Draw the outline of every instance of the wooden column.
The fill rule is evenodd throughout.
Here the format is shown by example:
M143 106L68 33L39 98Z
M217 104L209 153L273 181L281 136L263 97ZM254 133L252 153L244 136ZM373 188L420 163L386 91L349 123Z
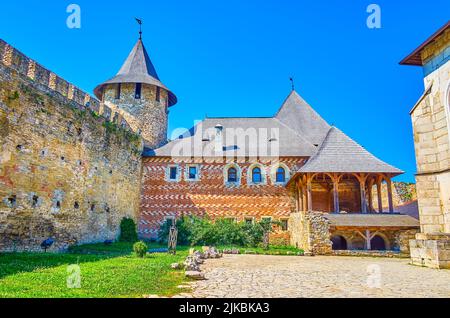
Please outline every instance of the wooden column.
M312 211L313 210L312 199L312 179L310 175L308 175L307 180L307 209L308 211Z
M333 190L334 208L334 212L338 214L340 213L340 209L339 194L339 183L340 177L336 175L334 175L333 178Z
M366 230L366 248L367 250L371 250L371 239L372 239L371 235L370 230Z
M368 197L369 213L372 213L374 211L373 206L373 190L374 180L372 177L368 183Z
M390 178L387 178L388 195L389 207L389 213L394 213L393 197L392 188L392 182Z
M367 203L366 192L366 188L365 183L366 185L367 176L363 174L356 175L356 176L360 184L361 202L361 209L363 214L366 214L367 212Z
M377 191L378 203L378 207L379 213L383 213L383 209L382 194L382 178L380 177L378 177L377 182Z

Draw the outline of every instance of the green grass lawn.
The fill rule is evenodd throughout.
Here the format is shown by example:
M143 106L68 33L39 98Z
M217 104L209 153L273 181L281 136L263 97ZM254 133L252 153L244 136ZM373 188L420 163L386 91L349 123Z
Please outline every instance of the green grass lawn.
M18 253L0 254L0 298L134 298L152 294L164 296L170 296L182 292L177 286L185 282L184 272L171 270L170 265L184 260L188 253L188 248L181 248L176 256L165 254L153 254L141 259L134 256L132 252L132 244L116 243L109 247L102 244L81 246L71 249L71 253L59 254ZM81 267L81 289L67 289L68 265L77 264Z
M110 246L102 244L86 245L71 248L69 252L61 254L45 253L10 253L0 254L0 298L138 298L149 295L171 296L183 292L178 286L186 282L183 271L175 271L170 268L171 264L184 261L188 254L190 247L178 247L177 255L159 254L151 254L142 259L133 255L131 243L116 243ZM297 254L300 250L290 247L271 247L269 251L259 248L238 248L242 254L247 252L260 254L275 255ZM68 265L79 265L81 270L81 289L67 288ZM219 246L219 250L236 248L232 246ZM159 245L150 244L149 248L161 248ZM196 247L198 251L202 247Z

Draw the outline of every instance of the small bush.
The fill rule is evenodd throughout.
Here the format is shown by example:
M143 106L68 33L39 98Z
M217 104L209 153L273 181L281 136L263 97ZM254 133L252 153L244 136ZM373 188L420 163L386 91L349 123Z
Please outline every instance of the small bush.
M136 224L133 219L129 218L124 218L121 222L120 229L121 231L119 241L122 242L129 242L133 243L138 241L137 229Z
M148 246L143 242L142 241L135 243L133 246L133 250L136 255L141 258L144 258L148 250Z
M231 246L256 247L262 243L264 238L264 233L272 231L272 223L269 221L263 221L259 223L249 224L244 222L238 223L225 219L219 219L214 222L206 218L189 217L185 217L177 220L176 224L178 229L178 244L195 246L204 245L214 245L218 246L223 245ZM162 225L159 234L159 239L160 243L167 243L168 238L171 225L171 221Z

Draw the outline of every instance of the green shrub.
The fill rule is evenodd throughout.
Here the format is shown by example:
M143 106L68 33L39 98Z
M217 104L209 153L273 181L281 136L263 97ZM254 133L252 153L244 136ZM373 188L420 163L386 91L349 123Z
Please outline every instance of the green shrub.
M148 250L148 246L143 242L142 241L135 243L133 246L133 250L136 255L141 258L144 258Z
M219 219L214 222L207 218L189 217L184 217L177 220L176 224L178 229L178 244L195 246L204 245L214 245L218 246L223 245L231 246L256 247L263 243L264 233L272 230L272 222L268 221L263 221L259 223L249 224L244 222L238 223L225 219ZM170 229L172 223L169 221L162 225L159 234L159 243L167 243Z
M129 218L124 218L121 222L120 227L121 233L120 231L120 236L119 241L122 242L129 242L133 243L138 241L137 229L136 224L133 219Z

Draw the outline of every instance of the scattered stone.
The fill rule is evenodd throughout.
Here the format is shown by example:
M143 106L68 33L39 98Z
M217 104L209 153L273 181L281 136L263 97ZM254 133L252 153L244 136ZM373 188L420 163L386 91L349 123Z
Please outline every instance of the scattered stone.
M304 252L304 256L311 257L313 257L315 255L311 252Z
M241 252L237 249L231 249L229 250L224 250L223 253L226 254L235 255L239 255L240 253Z
M204 274L199 271L187 271L185 275L186 275L186 277L191 279L198 280L204 280L206 279Z
M179 270L183 269L183 265L179 263L173 263L171 266L171 268L175 270Z

